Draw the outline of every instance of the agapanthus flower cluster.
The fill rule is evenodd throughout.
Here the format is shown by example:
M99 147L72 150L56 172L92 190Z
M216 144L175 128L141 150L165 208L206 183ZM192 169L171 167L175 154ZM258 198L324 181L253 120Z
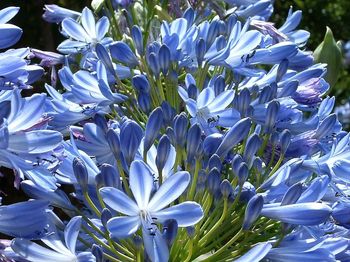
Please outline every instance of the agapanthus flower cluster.
M29 201L0 206L0 232L9 236L13 241L2 240L0 254L3 261L153 261L350 261L349 237L350 219L349 183L350 157L350 135L344 131L333 110L336 98L325 96L330 87L325 80L327 65L314 63L313 56L305 47L310 33L298 28L302 12L290 9L284 25L278 26L268 21L273 11L273 0L188 1L189 5L181 1L106 1L92 1L92 9L87 7L79 12L48 4L42 17L49 22L58 23L65 40L57 47L58 53L30 48L4 50L0 55L1 165L14 170L16 176L15 185L27 194ZM8 48L20 38L21 29L6 23L19 11L14 6L0 11L0 48ZM32 87L45 71L51 73L51 82L44 85L46 92L25 97L21 91Z

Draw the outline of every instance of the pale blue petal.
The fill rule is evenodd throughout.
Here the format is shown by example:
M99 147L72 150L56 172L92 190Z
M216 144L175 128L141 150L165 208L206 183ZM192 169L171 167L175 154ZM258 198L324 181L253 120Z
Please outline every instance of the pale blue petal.
M142 233L145 250L146 250L147 254L151 260L151 261L158 262L168 261L169 259L169 252L168 248L167 243L162 236L158 229L156 229L155 233L154 231L155 235L151 235L148 229L151 226L146 224L142 226Z
M169 219L175 219L177 222L179 227L186 227L194 225L198 222L203 218L203 211L200 205L195 202L190 201L186 201L177 205L172 206L163 210L152 213L151 214L152 217L156 217L158 222L163 222Z
M131 216L135 216L139 213L139 209L135 202L132 201L124 192L112 187L105 187L100 189L100 193L102 197L104 202L113 209L121 213Z
M265 257L272 247L273 246L269 243L261 243L256 245L252 248L246 253L242 256L236 260L234 260L234 262L238 262L259 261Z
M90 38L89 36L80 24L75 21L74 19L70 18L65 18L62 22L62 28L64 31L66 33L72 38L74 39L82 42L86 42L90 40Z
M153 196L148 205L148 210L151 212L155 212L161 210L175 200L184 192L188 185L190 181L190 174L185 171L181 171L174 174L164 181L164 182Z
M81 21L82 24L85 30L89 35L92 38L96 38L96 34L95 27L96 26L95 19L92 12L89 8L85 7L82 12Z
M130 188L138 205L139 209L144 209L147 207L150 197L151 193L154 183L154 179L150 170L143 161L136 160L131 163L129 177L130 184Z
M104 16L105 17L100 18L96 24L96 29L97 39L101 39L105 36L109 29L110 23L108 18Z
M121 238L125 238L129 236L137 231L140 225L141 221L139 216L126 216L122 217L115 217L109 220L107 224L108 229L111 234L111 238L117 238L117 239Z
M232 103L232 102L234 98L234 93L236 93L232 90L227 90L221 93L216 97L208 104L207 105L208 109L212 112L215 112L223 110Z
M76 246L77 238L78 237L81 226L81 219L83 219L79 216L75 216L77 217L73 217L67 225L64 231L64 237L66 245L70 251L74 254L75 254L75 250Z
M20 9L19 7L15 7L11 6L0 10L0 24L4 24L8 22L10 20L17 14Z
M215 93L213 89L211 88L204 88L206 89L202 90L198 96L197 101L197 106L198 108L202 108L206 106L211 103L215 98Z
M43 247L35 243L25 239L21 239L15 238L17 239L14 239L11 245L12 249L18 254L22 257L30 261L41 262L53 261L58 262L65 262L74 261L75 259L75 255L71 254L71 257L67 254L61 254L51 250Z

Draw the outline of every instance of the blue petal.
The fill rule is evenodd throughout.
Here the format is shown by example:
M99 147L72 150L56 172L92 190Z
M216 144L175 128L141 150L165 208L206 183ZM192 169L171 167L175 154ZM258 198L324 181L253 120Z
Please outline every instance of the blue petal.
M0 24L4 24L8 22L10 20L17 14L20 9L19 7L15 7L11 6L0 10Z
M158 262L164 262L169 260L169 252L168 248L167 243L157 228L154 235L151 235L148 229L151 225L142 225L142 232L144 244L145 249L151 261Z
M215 93L213 89L211 88L206 88L198 95L197 102L197 106L198 108L202 108L206 106L212 102L215 98Z
M109 29L110 23L108 18L104 16L105 17L100 18L96 24L96 29L97 39L101 39L105 36Z
M81 219L83 219L79 216L75 216L77 217L73 217L67 225L64 231L64 237L66 245L70 251L74 254L75 254L75 251L77 239L81 226Z
M281 222L298 225L303 225L307 226L314 225L318 225L326 221L329 217L332 211L330 207L324 204L320 203L302 203L300 204L296 204L281 206L264 207L261 213L262 216L264 216L281 221Z
M161 210L175 200L184 192L188 185L190 181L190 173L183 171L181 171L174 174L167 179L163 183L158 190L154 195L148 205L148 210L151 212L155 212Z
M62 136L59 132L51 130L38 130L22 133L16 133L9 136L9 145L8 149L14 152L19 153L44 153L52 150L58 147L62 141Z
M100 193L102 197L104 202L113 209L121 213L131 216L135 216L139 213L139 209L135 202L132 201L124 192L112 187L105 187L100 189Z
M269 243L261 243L256 245L252 248L246 253L242 256L236 260L233 261L235 262L242 262L255 261L259 261L265 257L272 247L273 246Z
M111 238L117 238L117 239L121 238L125 238L129 236L137 231L140 225L141 221L139 216L137 215L138 216L133 216L115 217L109 220L107 224L108 229L111 234Z
M130 183L130 188L134 196L139 208L141 210L146 208L148 204L153 186L154 184L154 180L149 168L145 164L143 161L136 160L131 163L129 177Z
M207 105L208 109L212 112L215 112L223 110L232 103L232 102L234 98L234 93L236 93L232 90L227 90L221 93L217 96Z
M76 40L78 40L82 42L86 42L90 40L90 38L89 36L80 24L75 21L75 20L71 18L67 18L62 21L62 28L64 31L66 33L72 38Z
M163 210L155 212L151 214L152 217L156 217L158 222L163 222L169 219L175 219L177 222L179 227L186 227L191 226L195 224L200 221L203 217L203 211L200 205L195 202L190 201L186 201L177 205L172 206Z
M96 38L96 34L95 25L96 27L95 19L92 12L89 8L85 7L82 12L81 21L82 24L85 30L89 35L92 38Z
M21 239L15 238L17 239L14 239L11 245L12 249L18 254L22 257L30 261L41 262L46 262L49 260L59 262L66 262L72 260L74 261L75 257L72 253L71 257L70 258L68 254L61 254L51 250L43 247L35 243L25 239Z
M22 34L22 29L16 26L9 24L0 24L0 36L1 34L0 41L0 49L5 48L7 48L17 43L20 38Z

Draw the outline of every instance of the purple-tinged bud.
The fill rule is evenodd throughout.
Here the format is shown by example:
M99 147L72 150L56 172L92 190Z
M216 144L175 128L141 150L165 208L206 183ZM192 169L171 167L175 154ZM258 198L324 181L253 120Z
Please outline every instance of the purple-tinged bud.
M263 162L260 157L256 157L253 162L252 167L253 168L257 170L257 172L262 173L263 173Z
M91 253L95 256L96 260L96 262L103 262L103 251L101 247L101 246L94 244L92 246Z
M37 49L32 49L30 50L32 54L32 55L39 59L41 59L40 66L49 67L51 67L55 65L64 64L65 58L65 56L64 55L52 52L39 50Z
M114 156L117 160L120 159L121 155L121 151L120 138L118 133L113 129L108 129L107 133L106 134L106 139L112 152Z
M231 195L233 193L233 189L231 184L230 183L227 179L225 179L221 182L220 187L220 188L222 195L225 199L229 197L229 195Z
M245 212L244 220L242 225L242 229L245 230L249 230L249 229L259 216L262 210L264 202L263 197L260 195L256 195L250 199L247 205Z
M142 238L141 237L141 236L134 234L132 239L133 243L134 244L136 249L138 250L141 249L143 242Z
M197 159L202 159L204 153L203 144L202 140L200 140L200 142L195 153L195 156L193 156Z
M156 165L158 170L162 170L164 167L168 159L170 152L171 146L170 141L167 135L163 135L160 139L157 148L157 153L155 161Z
M303 189L302 184L300 183L296 183L288 189L286 193L285 193L281 202L281 206L285 205L294 204L297 202L302 193Z
M296 90L298 89L299 83L297 80L293 80L293 81L288 82L281 90L278 94L279 99L280 98L283 97L287 97L295 94Z
M222 135L218 133L214 133L214 134L209 135L204 139L203 146L204 153L209 156L215 153L217 149L221 143L223 139L223 137Z
M333 131L335 126L337 122L337 118L336 114L330 114L332 115L328 115L321 123L318 127L316 133L313 137L313 138L320 139L328 135Z
M238 171L237 169L238 184L241 186L243 186L244 183L247 179L249 175L249 169L246 163L242 162L239 166Z
M200 143L201 143L201 133L202 133L201 129L198 124L195 124L189 128L187 135L187 143L186 147L187 153L187 162L190 163L194 158Z
M195 236L195 227L193 226L188 226L187 228L186 226L186 231L189 237L192 238Z
M192 8L188 8L183 14L183 18L187 20L187 24L190 25L192 25L194 21L195 17L195 13L193 9Z
M142 111L146 113L148 115L151 110L151 98L149 93L139 93L137 100L138 104Z
M163 236L165 239L169 247L170 246L171 246L175 239L177 235L178 229L178 224L176 220L174 219L167 219L163 224Z
M255 195L256 195L256 191L254 186L250 183L249 182L245 182L242 187L240 197L239 199L241 202L248 203L251 198ZM235 190L235 193L238 193L239 189L238 185Z
M238 20L238 18L236 14L232 14L232 16L231 14L227 20L226 25L226 34L229 35L230 35L233 29L233 28L236 24Z
M265 86L262 90L259 96L258 103L259 104L264 104L272 100L273 98L273 94L271 86Z
M108 187L120 188L120 178L118 170L113 166L108 164L103 164L100 169L101 169L101 172L100 173L96 175L95 180L97 188Z
M104 208L101 213L101 222L104 227L107 228L107 224L108 220L110 220L113 216L111 212L108 208Z
M251 161L253 160L256 153L261 146L262 143L261 140L257 134L252 134L247 140L247 142L244 151L243 157L246 162L250 165Z
M162 110L163 114L163 118L164 124L165 126L169 126L171 125L176 113L174 108L172 108L170 104L166 101L163 101L161 105Z
M116 75L112 61L110 56L105 46L99 43L97 43L95 49L97 56L103 64L108 71L110 73L114 76Z
M121 41L118 41L113 43L108 47L110 48L111 56L120 62L121 62L132 68L137 66L139 63L138 59L137 58L129 46L125 43Z
M140 144L143 136L143 132L142 129L135 121L131 120L128 120L122 125L120 135L120 140L121 150L126 161L128 165L129 164L133 161Z
M88 172L84 162L80 159L79 158L75 158L73 161L73 171L78 184L79 184L83 192L87 192L88 186Z
M214 84L215 97L216 96L217 96L222 93L225 89L225 78L221 75L220 75L215 79Z
M231 163L233 172L236 174L238 173L238 170L241 164L242 162L243 164L243 159L241 155L237 154L233 157L233 158Z
M188 121L187 117L185 113L180 113L182 114L177 115L174 120L174 129L176 144L181 147L184 147L186 141L187 131Z
M93 119L95 124L99 127L105 132L107 132L108 128L107 122L104 116L100 114L95 114L94 119Z
M187 90L188 96L188 97L192 99L197 100L198 93L198 89L197 88L194 84L190 84Z
M220 20L218 22L218 34L221 35L225 35L226 33L226 23L224 21Z
M177 145L176 144L175 132L174 132L173 128L169 127L166 130L166 134L170 141L173 146Z
M148 64L151 70L156 77L158 77L160 73L160 68L155 52L154 54L153 52L149 54L148 59Z
M213 154L210 158L208 164L208 166L209 170L210 170L215 167L216 168L220 171L222 170L222 164L221 160L219 156L215 154Z
M251 124L251 120L248 118L244 118L239 121L232 127L229 130L225 135L220 145L216 151L216 154L222 157L226 156L230 150L232 150L234 146L240 142L248 135L250 128Z
M198 62L198 66L201 66L202 62L203 62L204 56L206 52L206 43L204 39L202 38L201 38L197 41L195 49L196 53L197 60Z
M265 132L267 133L271 133L275 125L279 111L280 105L278 101L271 101L268 105L267 107L265 123Z
M144 93L149 93L150 91L150 87L149 82L146 76L142 75L137 75L132 78L132 84L135 89L137 92Z
M283 59L280 63L277 70L276 79L277 84L283 77L287 71L288 70L289 62L287 59Z
M218 169L215 168L211 170L210 171L207 178L207 186L210 193L213 194L219 189L221 181L221 175Z
M213 44L218 34L218 21L216 20L214 20L210 23L207 35L206 44L206 46L209 48Z
M218 37L216 43L216 48L217 50L221 50L227 46L227 42L225 37L222 35Z
M158 107L152 111L148 119L145 130L144 141L144 153L148 152L149 148L150 149L158 135L161 128L162 128L163 124L163 113L161 107Z
M67 18L71 18L75 20L82 15L81 14L81 13L70 10L59 6L54 4L50 4L52 5L45 5L44 10L45 11L42 17L43 17L44 20L50 23L58 23L62 22L63 19Z
M141 30L139 26L135 25L132 27L131 34L132 38L135 46L138 53L138 54L143 55L143 38Z
M158 54L158 61L160 69L160 71L164 74L162 75L166 75L169 69L171 60L171 53L169 48L167 45L163 44L160 48Z
M281 132L280 139L280 146L281 154L283 154L284 155L288 148L290 144L291 140L291 135L290 131L286 129Z

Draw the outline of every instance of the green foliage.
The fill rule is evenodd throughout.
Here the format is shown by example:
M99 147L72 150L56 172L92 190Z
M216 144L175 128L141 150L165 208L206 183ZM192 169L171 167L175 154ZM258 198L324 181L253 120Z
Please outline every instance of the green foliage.
M337 44L333 36L332 30L328 26L324 39L320 45L316 48L314 52L315 62L320 63L327 63L327 73L325 77L326 81L330 84L331 88L335 86L339 75L342 70L342 55L341 48Z

